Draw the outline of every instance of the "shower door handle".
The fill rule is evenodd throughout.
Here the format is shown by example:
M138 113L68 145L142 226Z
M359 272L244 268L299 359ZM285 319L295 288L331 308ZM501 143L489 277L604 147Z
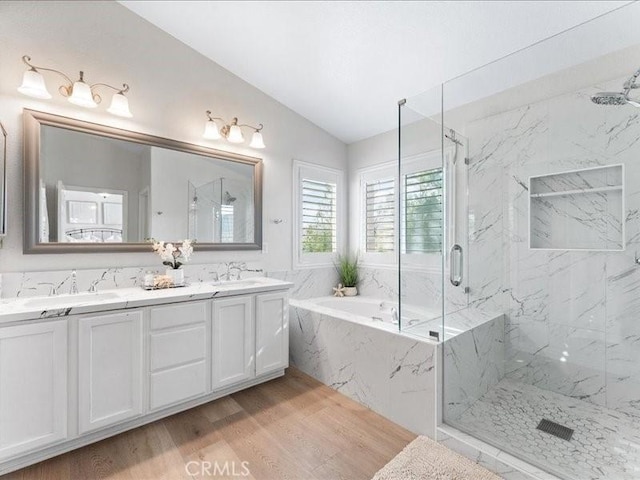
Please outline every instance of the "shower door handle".
M463 250L461 246L457 244L454 244L450 251L450 260L449 264L450 272L450 283L454 286L460 286L462 282L463 278Z

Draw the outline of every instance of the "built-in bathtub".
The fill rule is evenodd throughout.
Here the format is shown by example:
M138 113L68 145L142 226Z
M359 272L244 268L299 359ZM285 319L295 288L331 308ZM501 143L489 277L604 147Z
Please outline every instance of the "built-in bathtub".
M440 401L438 395L442 390L439 379L443 367L447 369L446 401L454 411L461 410L485 393L488 388L500 380L502 373L493 365L502 365L504 329L503 316L472 309L463 309L447 315L443 326L441 309L403 306L401 312L402 331L397 324L398 305L385 300L367 297L320 297L304 300L290 299L290 363L306 373L417 434L425 434L434 438L439 419ZM469 374L475 378L474 383L467 380ZM438 334L439 341L429 332ZM469 390L468 385L473 385L474 391Z

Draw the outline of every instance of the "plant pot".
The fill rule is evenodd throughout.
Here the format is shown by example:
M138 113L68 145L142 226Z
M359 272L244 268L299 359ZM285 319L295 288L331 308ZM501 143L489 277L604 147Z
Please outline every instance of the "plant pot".
M167 268L166 273L166 275L170 277L171 278L174 285L183 285L185 282L184 274L184 270L180 268L176 269L171 268Z
M358 292L357 287L344 287L344 295L348 297L358 296Z

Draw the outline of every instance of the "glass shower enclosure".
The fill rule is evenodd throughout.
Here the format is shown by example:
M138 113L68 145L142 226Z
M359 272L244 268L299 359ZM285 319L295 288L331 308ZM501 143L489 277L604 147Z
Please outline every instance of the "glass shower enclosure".
M399 255L402 330L441 341L440 369L442 376L442 426L480 439L504 456L510 455L563 479L640 479L640 169L640 31L640 5L632 4L457 78L435 89L401 102L399 109L399 174L403 179L399 200L428 197L420 208L406 208L400 215L404 246ZM410 227L410 219L417 209L422 231ZM415 250L414 234L431 239ZM439 237L426 229L439 227Z

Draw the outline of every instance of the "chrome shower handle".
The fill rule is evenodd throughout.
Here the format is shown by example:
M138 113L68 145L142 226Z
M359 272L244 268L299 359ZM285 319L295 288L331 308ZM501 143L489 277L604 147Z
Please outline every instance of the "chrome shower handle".
M460 286L462 282L463 278L463 250L461 246L457 244L452 246L450 253L450 260L449 264L450 274L450 283L454 286ZM457 256L457 264L455 260Z

